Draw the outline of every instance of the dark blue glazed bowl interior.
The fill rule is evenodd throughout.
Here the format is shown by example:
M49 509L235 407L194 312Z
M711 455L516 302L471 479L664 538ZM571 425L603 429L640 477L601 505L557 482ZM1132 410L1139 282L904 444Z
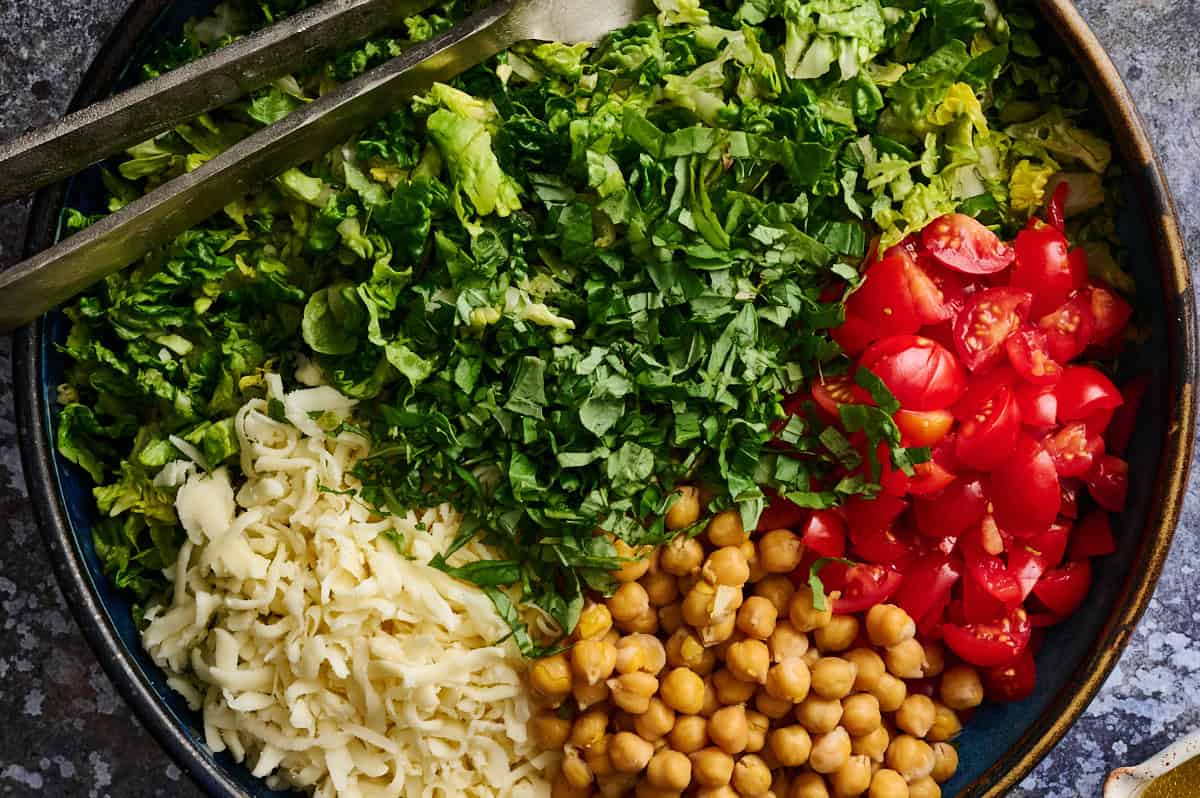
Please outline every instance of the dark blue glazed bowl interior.
M1159 468L1168 417L1165 389L1168 368L1167 315L1156 311L1164 294L1148 230L1152 211L1134 204L1123 206L1117 223L1138 288L1138 319L1149 328L1147 341L1123 356L1123 376L1150 373L1151 382L1131 449L1129 503L1117 526L1119 552L1096 563L1091 598L1069 623L1050 630L1038 656L1038 686L1034 697L1014 705L986 705L974 713L959 740L960 770L945 787L945 796L980 794L996 774L981 782L979 778L1047 713L1076 673L1112 612L1135 557ZM87 475L54 452L58 493L93 589L123 643L124 655L133 662L178 724L212 763L232 776L247 796L279 796L225 754L213 755L204 744L200 719L166 683L162 673L143 652L127 598L113 588L102 574L92 541L91 524L96 512ZM37 354L42 364L40 422L53 442L56 425L56 387L64 380L65 359L55 347L65 339L70 324L60 312L47 317ZM198 0L178 0L159 18L146 42L178 35L187 19L209 13L215 3ZM72 180L66 194L67 206L90 212L101 212L104 194L96 168ZM1145 197L1137 175L1128 176L1125 198Z

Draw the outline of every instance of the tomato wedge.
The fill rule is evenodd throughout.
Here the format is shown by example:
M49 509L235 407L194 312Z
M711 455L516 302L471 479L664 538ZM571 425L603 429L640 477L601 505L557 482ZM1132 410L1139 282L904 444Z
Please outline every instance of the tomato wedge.
M806 550L814 552L823 557L844 557L846 546L846 534L845 523L838 513L828 510L814 510L801 531L801 541Z
M868 269L862 284L846 301L846 312L874 327L876 338L915 333L921 324L908 285L909 270L916 268L911 259L901 253L880 260Z
M1036 325L1047 335L1046 346L1051 357L1060 363L1067 363L1082 353L1091 342L1094 326L1089 303L1077 294L1055 310L1039 318Z
M1058 432L1043 439L1042 445L1054 460L1056 470L1060 477L1076 477L1083 476L1091 469L1094 458L1104 452L1104 440L1097 435L1090 434L1086 425L1080 422L1064 425Z
M1005 287L991 288L974 295L955 319L954 328L956 349L964 365L973 372L991 364L1003 357L1003 347L1008 336L1021 327L1028 314L1033 295L1027 291Z
M833 601L833 611L837 614L851 614L864 611L877 604L887 601L900 586L904 579L901 574L878 565L860 564L851 567L846 570L840 597Z
M1081 560L1091 557L1113 554L1117 549L1109 513L1103 510L1093 510L1077 523L1072 533L1069 548L1069 555L1072 560Z
M1027 290L1033 293L1032 312L1035 317L1040 317L1054 310L1064 302L1075 287L1077 278L1074 272L1077 262L1073 263L1069 256L1068 242L1061 231L1052 226L1031 220L1031 224L1017 234L1014 244L1016 259L1010 275L1010 286Z
M1046 334L1038 328L1028 326L1011 334L1005 342L1005 347L1009 362L1022 379L1033 384L1044 385L1056 383L1062 372L1062 367L1049 354Z
M906 269L908 289L913 300L916 313L922 325L933 325L953 319L966 303L967 285L960 275L935 263L931 258L913 259L911 266Z
M893 603L902 608L913 618L919 621L928 616L934 609L944 605L949 598L952 589L962 576L962 568L944 553L936 552L922 557L909 566L905 573L903 583L892 598Z
M888 388L904 408L918 411L939 410L954 404L965 390L966 375L954 355L938 343L919 336L906 335L889 337L876 342L863 355L859 365L875 374Z
M1016 443L1021 430L1021 417L1012 389L1001 384L993 394L981 402L961 424L957 433L955 455L960 462L972 468L988 471L996 467L1007 458Z
M1100 506L1114 512L1119 512L1124 508L1128 489L1128 463L1122 459L1111 455L1103 455L1097 458L1092 468L1084 478L1090 494Z
M847 312L843 323L831 330L831 336L848 356L855 357L859 355L864 351L880 336L880 332L875 325L851 313Z
M1002 528L1014 534L1044 530L1056 519L1061 503L1061 495L1058 477L1053 459L1038 442L1022 433L1009 457L990 474L989 493L996 519Z
M1000 703L1009 703L1023 701L1033 694L1036 684L1036 666L1032 652L1026 648L1012 663L985 669L982 675L987 697L992 701Z
M839 407L843 404L872 404L870 394L856 383L852 377L847 375L826 376L819 381L812 384L811 390L813 398L824 411L836 419L839 415Z
M969 578L996 601L1006 606L1017 606L1024 597L1020 584L999 555L1003 550L999 532L990 518L985 517L982 522L963 536L960 541ZM988 550L988 539L994 539L1000 547L999 552L993 553ZM975 613L968 613L969 618L987 620L986 613L983 618Z
M1025 426L1040 430L1044 430L1054 427L1058 421L1057 410L1057 398L1053 390L1053 386L1038 386L1026 383L1022 383L1017 386L1015 394L1022 421Z
M1074 612L1085 600L1091 584L1091 568L1087 559L1070 562L1060 568L1049 572L1042 576L1034 589L1034 595L1054 613L1061 616L1067 616Z
M1141 405L1149 385L1149 375L1141 375L1122 386L1121 391L1123 402L1115 411L1105 432L1106 451L1119 456L1124 455L1131 438Z
M1072 366L1065 369L1055 389L1058 402L1058 417L1065 421L1084 419L1100 411L1116 409L1123 401L1121 394L1114 384L1098 370L1088 366Z
M1001 241L997 235L970 216L955 213L942 216L927 225L922 232L922 242L927 252L941 264L951 269L968 274L991 274L1002 270L1012 263L1015 257L1014 249Z
M902 442L907 446L932 447L942 441L949 432L954 422L954 415L947 410L914 411L902 409L895 414L894 419L901 432Z
M929 497L916 497L912 503L918 531L925 536L939 539L957 535L983 518L988 502L980 479L959 479L952 483L940 493Z
M1093 326L1090 342L1099 345L1109 342L1123 332L1132 317L1133 309L1122 297L1109 287L1099 283L1091 283L1080 290L1079 296L1087 305L1090 310Z
M943 635L946 645L965 662L981 667L993 667L1013 664L1028 647L1032 632L1026 612L1018 607L1000 620L990 623L958 624L948 623L943 626Z
M1070 195L1070 184L1064 179L1056 185L1047 206L1047 222L1061 232L1065 232L1065 207Z

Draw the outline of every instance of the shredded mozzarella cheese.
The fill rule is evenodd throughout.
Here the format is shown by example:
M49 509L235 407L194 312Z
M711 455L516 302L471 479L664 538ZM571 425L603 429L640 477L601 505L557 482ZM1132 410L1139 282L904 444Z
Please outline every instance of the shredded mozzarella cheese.
M424 564L456 536L459 518L448 505L401 517L378 517L348 493L360 487L348 472L367 451L366 441L350 433L326 434L323 413L347 418L355 403L325 385L284 394L275 375L266 381L273 398L282 402L287 423L270 418L265 400L251 400L235 417L246 480L236 490L226 469L203 475L186 460L166 466L161 482L179 486L175 504L187 538L169 575L175 587L170 604L148 609L143 646L168 675L168 683L203 713L205 741L215 751L228 751L275 787L301 787L321 798L492 798L545 798L553 755L540 752L525 731L533 708L522 683L524 662L512 642L499 644L508 631L483 592ZM477 543L455 554L455 564L487 555Z

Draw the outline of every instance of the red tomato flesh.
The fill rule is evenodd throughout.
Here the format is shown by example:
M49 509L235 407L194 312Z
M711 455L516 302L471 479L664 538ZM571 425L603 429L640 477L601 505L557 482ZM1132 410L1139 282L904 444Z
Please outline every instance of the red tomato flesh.
M958 624L948 623L943 626L944 641L951 650L966 662L981 667L991 667L1008 665L1016 661L1029 645L1031 634L1031 629L1026 612L1019 607L1000 620L990 623Z
M1003 287L988 289L973 296L956 318L954 328L956 349L964 365L973 372L995 363L1004 356L1004 344L1009 335L1019 329L1027 316L1032 302L1032 294L1027 291Z
M966 375L958 361L946 348L928 338L906 335L888 337L872 345L863 355L860 364L880 378L904 408L919 411L940 410L955 404L965 389Z
M1001 241L997 235L970 216L955 213L939 217L925 227L922 233L922 242L931 256L946 267L968 274L989 274L1001 271L1011 264L1015 257L1014 249Z

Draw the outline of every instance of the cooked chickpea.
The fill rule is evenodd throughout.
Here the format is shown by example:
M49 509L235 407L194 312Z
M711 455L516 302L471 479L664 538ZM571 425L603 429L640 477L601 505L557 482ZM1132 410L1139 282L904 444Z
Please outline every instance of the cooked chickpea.
M649 607L630 621L619 621L618 626L621 630L629 634L642 634L653 635L657 633L658 629L658 616L654 607Z
M617 648L602 640L586 639L576 643L571 652L571 663L575 681L590 685L595 685L611 676L616 664Z
M715 585L722 585L734 587L740 587L746 583L749 577L749 567L745 555L739 546L731 545L718 548L707 557L701 572L705 580Z
M921 678L924 666L924 648L916 639L908 639L887 649L884 656L885 661L888 671L898 677L906 679L914 679Z
M704 748L708 742L708 720L702 716L694 715L676 717L675 725L668 735L668 742L673 749L688 754Z
M651 674L641 671L635 671L630 673L623 674L609 681L613 703L621 709L635 715L648 711L651 699L659 689L659 680Z
M734 766L734 761L731 756L718 748L710 747L690 754L693 771L693 782L698 785L708 787L719 787L730 783Z
M824 610L816 610L813 605L813 594L811 588L802 585L794 593L789 602L788 609L789 620L796 630L806 632L816 630L830 623L833 617L831 602L826 601Z
M654 674L660 672L667 663L668 653L662 641L650 634L634 633L621 638L616 644L615 669L621 673L628 673L639 670Z
M751 584L758 582L768 574L763 567L762 560L759 555L759 551L754 542L748 540L742 543L740 547L746 559L749 571L747 582Z
M714 713L720 709L722 705L718 699L711 679L706 679L703 683L704 691L700 710L698 714L706 718L710 718Z
M795 591L795 587L788 576L781 574L768 574L754 585L754 594L767 599L775 608L778 615L786 617L790 600Z
M663 790L671 790L675 792L680 792L688 787L691 781L692 767L691 762L685 754L669 749L663 749L656 753L651 759L647 770L646 779L653 786Z
M605 735L609 720L608 714L603 708L586 710L576 718L572 727L569 742L573 745L580 748L587 748Z
M679 798L680 794L679 791L659 788L652 785L647 780L643 779L637 782L634 793L634 798Z
M930 775L939 784L948 781L957 771L959 760L958 752L953 746L945 742L939 742L933 745L934 761L934 767Z
M760 640L747 639L735 642L729 647L726 653L726 666L733 675L744 681L761 684L765 683L770 664L770 657L769 650L766 644Z
M666 664L675 667L687 667L699 673L706 672L702 669L707 660L709 669L715 664L716 656L714 652L704 646L691 629L685 626L675 631L667 641L665 648ZM622 666L618 660L618 670Z
M790 792L787 798L830 798L830 794L822 776L816 773L806 772L798 775L791 785Z
M941 791L940 787L932 777L926 777L909 783L909 798L941 798Z
M634 730L643 738L654 742L669 734L675 723L675 712L657 696L650 699L649 705L646 711L634 719Z
M611 613L605 604L593 603L586 606L581 613L576 629L576 636L582 640L603 638L612 628L613 623Z
M887 749L890 743L890 736L886 727L882 725L868 734L852 738L852 753L866 755L875 762L880 763L884 761Z
M682 607L680 603L674 602L658 609L658 619L660 628L665 634L669 635L674 633L684 625L682 614Z
M773 661L778 663L793 657L803 657L809 649L809 639L807 634L796 629L788 619L778 622L769 640L769 647Z
M844 729L837 727L833 731L814 737L812 750L809 757L809 765L816 773L829 774L835 772L847 762L851 755L851 739Z
M585 710L590 707L608 700L611 696L611 691L606 680L593 686L580 682L573 685L572 694L580 710Z
M570 720L558 716L555 712L543 710L532 716L528 724L529 737L540 747L547 750L553 750L563 747L570 735L572 724Z
M924 666L922 672L922 676L926 678L931 678L941 675L945 669L945 649L942 643L937 641L923 643L924 657Z
M907 695L907 687L903 681L890 673L886 673L881 676L874 689L869 692L878 700L882 712L893 712L899 709Z
M859 622L856 616L850 615L838 615L832 617L829 623L815 630L813 634L814 641L818 649L824 653L832 653L845 651L853 645L859 634Z
M729 617L700 628L697 631L701 641L706 646L716 646L728 641L733 637L735 630L735 616L731 615Z
M767 532L758 540L758 553L763 568L767 573L778 574L790 573L798 567L803 557L804 548L799 537L789 530L781 529Z
M741 703L723 707L715 712L709 720L708 729L708 735L712 742L726 753L731 755L738 754L745 750L749 733L745 707Z
M969 665L959 665L946 670L942 676L939 692L943 702L952 709L959 710L974 708L982 703L984 696L984 689L978 673Z
M620 538L616 538L613 542L616 556L623 561L620 567L613 572L613 577L620 582L632 582L641 579L649 569L651 563L644 550L640 551L632 547Z
M871 762L868 757L860 755L851 755L845 763L830 775L829 782L835 798L855 798L866 792L870 786L872 774Z
M713 611L716 598L716 587L706 581L698 581L686 594L682 603L682 615L685 622L694 627L699 628L707 625L713 621Z
M869 692L873 690L881 677L886 671L886 666L881 657L873 650L866 648L855 648L842 656L856 666L856 675L854 690L858 692Z
M870 608L866 616L866 629L868 637L873 644L882 648L889 648L914 637L916 632L916 625L912 618L900 607L889 604L879 604Z
M728 669L721 669L713 673L712 680L718 701L724 705L730 705L743 703L751 699L757 690L757 685L753 682L744 681L738 678Z
M684 577L698 573L703 562L704 556L703 545L696 539L679 536L661 548L659 558L659 566L664 572L677 577Z
M789 772L781 767L776 767L772 763L768 763L772 768L773 779L771 788L772 798L787 798L790 791L792 776Z
M564 773L560 771L552 782L551 793L551 798L587 798L591 795L591 791L590 787L578 788L571 786Z
M615 773L608 751L612 736L604 735L584 750L583 756L598 781Z
M530 670L530 681L533 689L542 696L549 698L563 698L571 692L572 682L571 666L565 653L560 653L536 660Z
M751 596L745 600L737 614L736 623L736 628L748 637L765 640L770 638L776 627L778 612L774 604L766 598L759 596Z
M609 756L616 771L623 773L637 773L643 770L648 764L654 753L654 747L652 743L643 739L636 734L622 731L615 734L609 744Z
M957 736L962 731L962 724L956 712L942 703L935 702L935 716L933 724L925 736L929 742L942 742L950 740Z
M698 493L694 487L688 486L682 486L676 489L677 499L671 504L664 517L665 524L668 529L673 531L685 528L697 522L701 511Z
M561 767L563 776L572 787L579 789L590 787L593 781L593 774L590 767L579 754L578 749L568 748L565 754Z
M869 798L908 798L909 793L907 784L901 775L894 770L886 769L879 769L873 775L868 794Z
M679 598L678 582L675 576L660 571L648 574L641 578L640 583L646 591L651 605L657 609L671 604Z
M744 798L757 798L766 794L771 789L772 779L771 771L766 762L760 757L754 754L747 754L739 759L735 765L732 776L732 784L737 793Z
M798 721L812 733L827 733L836 728L842 717L843 709L841 702L836 699L825 698L815 694L811 694L797 706L795 715Z
M878 701L875 697L867 693L857 693L842 700L843 711L841 718L841 723L852 736L856 737L868 734L881 726L882 720L880 708Z
M936 713L934 702L926 696L918 694L909 694L895 713L895 723L898 728L916 737L924 738L935 721Z
M610 612L614 621L619 624L633 621L646 612L651 610L649 599L645 589L636 582L628 582L622 584L607 601Z
M768 672L764 686L767 692L776 699L789 701L795 703L802 701L809 695L811 684L811 673L808 666L801 657L790 657L772 666Z
M662 682L660 696L667 705L677 712L691 715L698 714L703 706L705 689L703 680L698 674L685 668L675 668L669 672Z
M786 717L793 708L793 701L786 699L779 699L766 692L765 688L760 688L755 695L754 703L757 710L771 719L780 719Z
M743 526L739 512L735 508L718 513L709 523L706 529L706 536L713 547L736 546L747 540L749 536Z
M932 772L935 762L934 752L927 743L907 734L902 734L893 738L887 749L886 756L887 766L901 774L909 783L927 776Z
M811 689L818 694L826 698L839 699L849 694L853 687L856 676L856 669L853 663L838 657L823 657L817 661L811 670Z
M778 728L769 732L767 741L769 750L782 766L789 767L797 767L803 765L808 761L812 747L811 737L807 729L800 725L791 725Z

